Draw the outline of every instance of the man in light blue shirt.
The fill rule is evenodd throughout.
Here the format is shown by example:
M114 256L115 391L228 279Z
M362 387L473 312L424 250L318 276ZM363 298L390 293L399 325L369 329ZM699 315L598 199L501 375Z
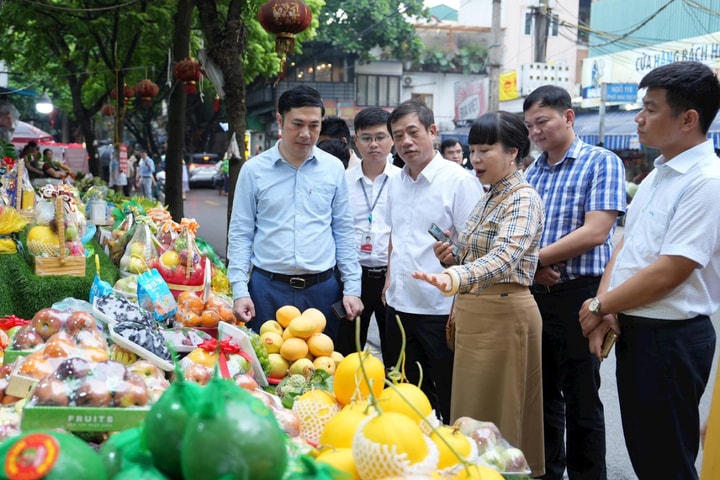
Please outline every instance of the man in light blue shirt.
M322 311L328 321L324 332L334 339L339 320L332 312L331 304L341 300L349 318L354 318L362 312L363 306L360 299L361 271L354 239L354 229L343 165L338 159L315 147L325 109L317 90L301 85L285 92L279 98L277 118L283 138L272 148L250 159L241 170L236 187L228 236L228 278L233 287L234 309L236 316L258 332L264 322L275 318L276 309L285 305L294 305L302 311L313 306Z
M141 150L141 158L139 162L139 172L141 191L143 196L154 200L154 196L152 192L152 188L154 184L154 179L155 165L153 159L149 157L146 150Z

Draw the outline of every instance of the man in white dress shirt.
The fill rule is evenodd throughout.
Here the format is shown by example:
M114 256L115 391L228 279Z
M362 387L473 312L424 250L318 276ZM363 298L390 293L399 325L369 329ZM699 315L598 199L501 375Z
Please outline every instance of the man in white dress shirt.
M346 170L346 179L355 229L355 236L359 259L362 269L362 280L361 297L364 307L361 319L360 349L365 343L371 318L374 312L379 331L381 351L385 357L385 323L386 309L382 299L382 292L385 282L388 259L388 248L390 236L390 227L387 217L387 185L389 178L399 173L400 169L392 164L391 152L393 143L387 124L389 112L377 107L370 107L359 112L354 119L355 136L354 141L362 159L360 164ZM336 350L345 355L356 351L355 332L355 323L351 321L341 321L335 344Z
M449 231L454 241L463 228L471 211L483 194L481 184L456 163L447 161L433 147L437 132L433 112L421 101L411 100L401 103L391 114L388 122L396 150L405 163L402 171L388 182L389 217L391 226L390 257L385 291L388 315L386 319L387 366L397 363L401 341L395 315L399 315L407 340L406 347L405 372L409 381L417 385L420 377L418 363L422 368L423 381L421 386L436 412L446 423L450 423L450 406L453 353L446 347L445 328L452 300L430 284L412 278L411 274L416 271L441 273L443 268L432 250L436 241L427 231L434 222L442 231Z

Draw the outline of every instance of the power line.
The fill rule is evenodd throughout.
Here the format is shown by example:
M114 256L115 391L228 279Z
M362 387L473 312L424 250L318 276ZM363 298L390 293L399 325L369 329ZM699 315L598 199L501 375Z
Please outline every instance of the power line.
M123 4L105 7L89 8L79 8L63 7L59 5L50 4L31 0L23 0L25 3L46 9L69 12L85 12L89 13L110 11L126 7L139 2L141 0L130 0Z

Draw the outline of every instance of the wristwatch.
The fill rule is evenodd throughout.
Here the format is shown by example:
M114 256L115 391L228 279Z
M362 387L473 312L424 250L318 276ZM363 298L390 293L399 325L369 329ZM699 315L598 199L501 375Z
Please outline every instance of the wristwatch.
M588 306L588 309L591 314L601 316L605 315L601 310L601 303L599 297L594 297L591 301Z

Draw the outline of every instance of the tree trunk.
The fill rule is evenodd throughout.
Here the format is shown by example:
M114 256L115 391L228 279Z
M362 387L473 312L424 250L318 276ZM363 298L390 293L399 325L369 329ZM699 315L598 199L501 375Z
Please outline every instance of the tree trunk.
M182 196L182 181L184 146L185 112L187 100L182 81L175 79L171 90L168 108L168 145L166 153L165 169L166 181L165 188L166 202L173 220L179 223L184 215L184 206ZM190 32L192 13L195 4L195 0L179 0L177 13L175 17L175 26L173 42L173 57L176 62L189 56Z
M231 215L236 181L241 167L244 162L246 119L246 94L244 68L242 54L245 50L247 39L247 31L243 18L249 14L249 2L241 0L231 0L224 23L219 21L216 6L215 0L197 0L200 22L207 42L206 46L209 58L220 67L224 77L224 85L226 108L228 115L229 128L227 134L228 141L235 132L242 159L230 159L229 190L227 217L228 225Z

